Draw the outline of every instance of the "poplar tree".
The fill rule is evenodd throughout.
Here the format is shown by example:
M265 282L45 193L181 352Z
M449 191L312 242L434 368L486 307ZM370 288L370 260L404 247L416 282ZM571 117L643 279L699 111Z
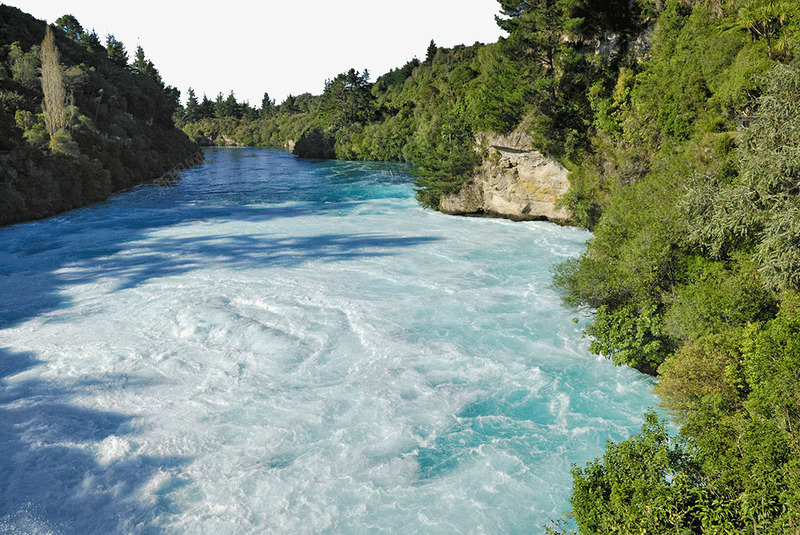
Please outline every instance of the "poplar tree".
M48 24L45 32L45 36L41 46L42 80L42 88L44 96L42 105L47 131L51 137L66 127L68 120L66 92L63 77L63 71L59 62L59 54L51 28Z

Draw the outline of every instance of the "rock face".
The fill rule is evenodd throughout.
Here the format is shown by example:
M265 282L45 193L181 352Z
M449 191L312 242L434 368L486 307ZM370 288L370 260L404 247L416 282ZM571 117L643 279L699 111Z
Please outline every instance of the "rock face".
M512 134L507 136L491 135L482 141L488 146L488 153L479 172L455 193L441 198L441 212L458 215L487 215L521 220L536 219L545 219L553 221L567 221L572 215L564 208L556 207L555 203L565 194L569 186L568 171L561 164L531 148L531 138L524 134Z

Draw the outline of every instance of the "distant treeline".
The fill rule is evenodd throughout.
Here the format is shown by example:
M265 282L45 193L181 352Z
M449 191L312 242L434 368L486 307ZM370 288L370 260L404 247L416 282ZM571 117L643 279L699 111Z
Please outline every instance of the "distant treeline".
M95 32L86 32L74 17L65 14L51 27L16 8L0 5L0 225L40 218L107 199L110 194L144 181L154 179L190 158L199 148L173 124L173 115L179 104L180 94L175 88L164 85L156 68L139 46L131 61L122 43L109 34L104 46Z
M291 97L277 107L266 97L260 110L229 112L235 99L207 104L202 119L191 104L179 116L184 130L196 139L216 143L280 145L295 141L294 151L301 156L413 161L418 171L419 201L435 208L441 195L459 187L482 158L476 132L522 130L531 135L538 149L557 158L570 169L571 189L563 201L577 223L595 231L584 255L555 269L555 283L568 305L591 314L590 350L659 377L657 391L664 408L682 425L679 437L670 436L654 414L647 415L642 432L619 444L610 444L603 457L573 470L572 515L581 534L719 534L800 533L800 58L800 5L794 0L500 0L499 25L509 33L497 43L441 49L432 43L424 61L414 61L371 82L367 73L352 70L327 81L323 95ZM554 523L550 532L566 531Z

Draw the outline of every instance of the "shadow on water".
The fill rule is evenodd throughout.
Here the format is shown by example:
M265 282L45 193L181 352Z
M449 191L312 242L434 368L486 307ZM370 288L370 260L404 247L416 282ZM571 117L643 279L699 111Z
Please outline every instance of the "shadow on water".
M392 250L433 242L436 238L422 237L403 237L380 235L323 235L312 236L268 238L244 235L157 239L150 243L151 247L134 255L105 258L99 265L94 259L74 264L75 272L62 278L70 283L87 283L102 277L110 277L117 280L117 289L133 288L152 279L177 275L213 264L240 269L272 267L293 267L315 259L326 262L355 260L361 258L389 256L396 253Z
M0 334L33 318L70 307L69 287L111 279L118 288L131 288L151 280L216 265L240 269L269 266L288 267L311 261L338 262L396 254L400 249L425 244L434 238L399 236L372 232L346 233L323 232L293 236L271 235L269 222L283 219L347 213L360 203L344 197L321 203L282 199L277 204L208 196L197 201L184 184L166 193L148 187L112 199L107 203L46 220L0 229ZM16 351L6 340L0 350L0 533L161 533L164 516L171 513L165 496L181 484L171 475L190 459L136 455L128 441L137 431L130 415L83 408L75 400L89 397L99 388L114 388L119 384L131 386L136 379L101 375L77 382L36 378L37 367L46 365L34 354ZM215 225L247 222L248 233L236 233L236 224L223 230ZM199 225L204 228L192 228L191 235L159 230Z
M225 188L200 184L207 189L195 193L191 182L164 193L153 185L113 198L107 203L46 220L0 229L0 321L0 329L15 327L34 317L68 307L71 300L65 291L72 285L90 283L99 279L118 278L118 288L130 288L149 280L183 273L215 263L236 267L293 266L312 260L341 261L389 255L400 249L430 242L436 238L397 236L373 233L272 236L268 222L282 219L347 214L361 205L361 201L336 194L321 194L322 202L308 202L309 190L343 187L316 182L306 177L315 174L340 172L347 176L355 175L350 165L329 163L314 166L308 162L295 162L284 155L278 158L279 166L297 165L284 173L305 169L306 184L295 192L287 191L285 184L274 187L268 183L266 192L252 193L258 180L239 184L222 169L210 169L205 166L187 172L194 180L225 181ZM216 234L185 237L154 237L160 230L201 223ZM213 163L224 157L220 165L241 166L242 155L236 151L214 152L209 160ZM212 226L247 222L255 232L250 234L216 232ZM245 151L253 161L255 172L263 173L264 162ZM263 200L266 194L275 195L280 204Z
M115 455L114 448L125 447L131 417L122 414L86 409L75 405L73 399L81 395L88 385L80 383L66 386L39 379L27 379L14 377L42 364L33 354L15 352L0 347L0 492L0 533L104 534L109 533L163 533L156 521L163 512L158 495L176 487L148 489L154 475L168 473L188 461L181 458ZM114 381L115 378L106 377L94 380Z
M36 316L68 307L70 302L64 290L73 285L86 284L102 279L117 279L117 289L131 288L153 279L181 274L214 264L238 268L291 267L310 261L345 261L393 255L399 250L432 242L439 239L425 236L414 237L367 233L361 234L321 234L309 236L272 236L261 234L219 234L185 237L152 237L132 248L130 243L142 240L146 234L167 226L179 225L193 221L211 221L205 217L198 219L185 217L180 219L172 218L160 226L152 222L139 228L126 226L105 232L93 228L90 234L57 235L49 248L15 255L4 265L0 262L0 295L5 297L0 303L0 329L14 327ZM294 211L283 208L260 215L249 209L243 215L250 221L265 221L279 217L297 217L310 211L306 206ZM220 223L225 221L217 213L212 221Z

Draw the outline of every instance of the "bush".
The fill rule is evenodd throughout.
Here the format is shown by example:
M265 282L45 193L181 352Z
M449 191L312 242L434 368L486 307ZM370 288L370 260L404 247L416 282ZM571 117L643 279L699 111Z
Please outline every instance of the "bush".
M665 422L659 422L655 412L645 414L645 421L641 433L617 444L609 443L603 456L583 468L573 467L573 491L570 499L575 520L581 533L602 534L696 534L701 523L694 514L698 500L697 488L699 476L698 467L682 446L674 441L667 432Z

